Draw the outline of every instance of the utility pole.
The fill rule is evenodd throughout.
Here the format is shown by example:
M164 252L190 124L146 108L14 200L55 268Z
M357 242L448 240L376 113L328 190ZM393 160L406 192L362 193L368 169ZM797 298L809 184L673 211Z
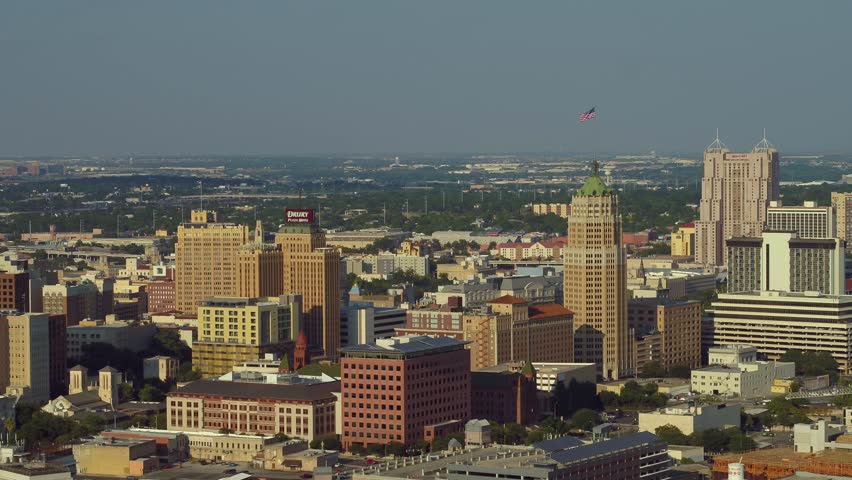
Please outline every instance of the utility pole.
M425 194L424 197L424 214L428 215L428 194Z
M445 193L446 193L443 189L442 192L442 210L446 210L445 199Z

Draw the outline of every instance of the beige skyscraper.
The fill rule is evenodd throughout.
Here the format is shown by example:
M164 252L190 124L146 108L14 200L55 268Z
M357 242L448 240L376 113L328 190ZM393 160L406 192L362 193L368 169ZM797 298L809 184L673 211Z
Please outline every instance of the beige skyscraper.
M568 239L564 251L564 306L574 312L574 361L581 363L596 363L602 377L615 379L632 373L632 356L629 351L627 319L625 256L621 240L622 224L617 197L598 175L598 162L594 162L592 175L573 197L571 205L571 214L568 220Z
M760 235L766 222L766 213L770 201L779 199L779 153L765 138L755 146L751 153L732 153L719 139L717 133L717 139L704 151L704 172L702 182L702 197L700 203L700 220L696 222L696 262L708 265L727 265L726 240L733 237L756 237Z
M254 242L241 246L238 253L238 288L237 297L267 297L280 295L284 292L282 283L283 279L283 253L280 245L268 244L263 243L263 236L261 224L258 220L257 224Z
M0 354L7 355L6 361L0 361L0 365L8 365L8 380L6 393L24 395L27 402L38 403L50 400L50 342L49 315L45 313L27 313L20 315L10 315L0 322L0 329L5 330L0 337L5 344L0 346Z
M831 192L831 203L835 210L836 220L836 233L839 238L847 242L846 249L852 249L850 245L852 238L852 193L836 192Z
M209 297L237 296L239 288L238 275L238 256L239 248L248 242L248 226L217 222L216 212L203 210L192 210L191 223L184 223L179 226L177 232L177 242L175 246L176 272L175 286L177 310L186 313L196 313L199 302Z
M325 233L314 222L312 210L286 210L286 222L276 235L276 243L280 245L284 253L283 272L283 288L285 294L301 294L303 303L303 323L309 344L316 349L321 349L324 356L335 359L340 343L340 257L337 249L326 247Z

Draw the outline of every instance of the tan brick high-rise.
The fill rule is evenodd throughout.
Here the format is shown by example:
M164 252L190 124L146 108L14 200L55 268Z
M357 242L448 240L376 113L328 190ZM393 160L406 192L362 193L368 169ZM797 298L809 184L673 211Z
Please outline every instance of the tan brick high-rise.
M852 193L838 192L831 192L831 205L835 208L836 228L837 237L847 242L846 247L847 250L852 249Z
M598 174L598 163L594 162L592 175L573 197L568 225L568 239L564 251L564 306L574 312L574 361L581 363L597 363L599 373L605 378L615 379L632 373L632 356L629 351L626 303L626 266L622 240L622 220L619 212L617 196L605 184Z
M262 297L277 296L283 294L283 253L280 245L264 244L263 239L262 226L258 220L257 224L254 242L240 247L238 254L238 297Z
M718 138L704 151L704 172L702 182L702 195L700 203L700 220L696 222L696 262L706 265L727 265L726 239L736 237L758 237L764 229L769 202L779 198L779 153L765 138L749 153L732 153Z
M285 293L301 294L303 302L303 316L302 320L310 346L316 349L322 350L324 357L336 358L340 344L340 257L337 249L326 247L325 234L317 225L289 223L283 226L276 235L276 243L281 245L284 257L283 266L283 288Z
M196 313L199 302L207 298L238 295L238 252L240 247L248 242L248 227L231 223L218 223L215 211L193 210L190 223L183 223L178 228L175 248L176 270L176 309L185 313Z

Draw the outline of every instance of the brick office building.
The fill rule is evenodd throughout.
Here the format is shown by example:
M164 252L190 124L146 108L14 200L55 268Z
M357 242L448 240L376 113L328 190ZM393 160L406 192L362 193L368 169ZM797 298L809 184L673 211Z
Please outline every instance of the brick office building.
M471 414L471 393L470 353L465 348L465 342L445 337L404 336L378 340L374 343L341 348L342 442L346 450L354 444L368 445L395 442L411 445L420 440L430 441L448 433L461 430Z
M222 429L229 429L233 432L270 435L281 433L310 441L335 433L335 393L339 388L340 382L281 384L270 384L215 380L197 380L169 393L167 400L167 425L169 430L189 432L198 431L218 432Z

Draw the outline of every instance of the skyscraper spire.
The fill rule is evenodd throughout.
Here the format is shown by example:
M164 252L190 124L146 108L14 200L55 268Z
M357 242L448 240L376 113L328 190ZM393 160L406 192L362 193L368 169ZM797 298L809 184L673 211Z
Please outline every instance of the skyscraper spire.
M770 150L774 150L775 148L768 140L766 136L766 130L764 127L763 132L763 137L761 141L754 147L753 152L766 152Z
M716 131L716 135L715 140L704 150L707 152L711 152L720 153L724 151L728 151L728 147L720 140L719 134L719 130L717 127Z

